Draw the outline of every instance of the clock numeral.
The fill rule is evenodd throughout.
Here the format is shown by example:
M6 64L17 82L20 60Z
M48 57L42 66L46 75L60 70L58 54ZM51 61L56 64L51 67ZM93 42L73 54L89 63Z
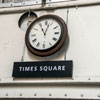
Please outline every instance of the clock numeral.
M40 42L38 42L36 46L39 47L40 46Z
M57 40L54 36L53 39L54 41L58 41Z
M45 44L43 44L43 48L45 48Z
M45 25L49 24L48 23L48 21L45 21Z
M35 39L31 41L33 42L33 43L37 41L37 39Z
M57 26L52 29L55 29L59 26Z
M37 35L35 34L30 35L33 36L33 37Z
M49 25L52 26L53 22Z
M59 34L59 32L55 32L54 34Z
M42 25L43 24L39 23L40 27L42 27Z
M49 45L52 46L52 45L49 41Z
M34 28L33 29L37 31L39 30L35 28Z

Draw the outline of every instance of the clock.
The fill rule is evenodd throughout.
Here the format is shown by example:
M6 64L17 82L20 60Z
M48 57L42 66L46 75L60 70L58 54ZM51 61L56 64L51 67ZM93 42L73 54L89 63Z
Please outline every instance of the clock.
M55 53L56 52L62 47L66 38L68 32L67 30L67 26L63 19L58 16L54 15L45 15L43 16L42 16L33 21L28 28L26 32L25 41L27 47L29 51L33 54L40 56L48 56Z

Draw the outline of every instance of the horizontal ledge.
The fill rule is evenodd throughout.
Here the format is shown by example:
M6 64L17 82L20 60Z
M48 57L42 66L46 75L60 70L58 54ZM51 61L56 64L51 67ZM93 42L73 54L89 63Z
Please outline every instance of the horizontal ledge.
M22 81L7 82L0 82L0 86L60 86L58 85L63 86L100 86L100 81L89 81L91 80L87 81L76 81L72 80L69 80L65 81L33 81L35 82L31 81L24 81L20 82Z
M0 100L66 100L66 98L0 98ZM87 99L83 98L84 99L80 98L82 99L77 98L79 99L74 98L71 98L67 100L87 100ZM89 99L89 97L88 100L95 100L97 99Z
M80 6L85 6L96 5L100 5L100 0L87 0L89 1L85 0L80 0L82 1L77 0L75 1L71 1L67 2L69 1L63 2L58 2L52 3L48 3L44 5L38 4L40 5L36 5L32 6L34 5L26 6L13 7L5 8L1 8L0 10L0 14L13 13L18 13L25 12L29 10L35 10L33 11L42 10L56 9L61 8L68 8Z

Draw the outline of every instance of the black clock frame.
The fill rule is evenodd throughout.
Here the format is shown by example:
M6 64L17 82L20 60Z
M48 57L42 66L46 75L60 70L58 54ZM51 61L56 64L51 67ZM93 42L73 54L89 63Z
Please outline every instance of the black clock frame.
M67 26L63 19L60 17L56 15L46 15L42 16L33 21L28 28L26 32L25 38L25 42L28 49L31 53L36 55L38 56L45 57L43 56L48 56L55 53L56 52L61 48L64 43L65 40L68 33ZM29 34L30 30L35 23L41 20L45 19L49 19L49 18L54 20L58 22L61 28L61 35L58 42L53 46L51 48L43 50L39 50L31 46L30 42L29 41Z

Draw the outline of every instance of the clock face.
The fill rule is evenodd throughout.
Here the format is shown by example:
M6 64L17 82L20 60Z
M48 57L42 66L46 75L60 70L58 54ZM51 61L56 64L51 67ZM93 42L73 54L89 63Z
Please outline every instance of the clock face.
M32 23L29 27L26 33L26 37L25 39L27 48L28 46L29 51L30 51L34 54L41 56L47 56L56 52L63 44L66 36L67 30L67 28L64 22L60 17L53 15L47 15L43 16L39 18L32 22Z
M39 50L44 50L42 51L49 49L56 44L59 40L61 36L61 28L58 22L53 19L48 18L44 19L43 19L37 22L33 25L31 30L30 31L28 39L29 38L30 45L36 49Z

